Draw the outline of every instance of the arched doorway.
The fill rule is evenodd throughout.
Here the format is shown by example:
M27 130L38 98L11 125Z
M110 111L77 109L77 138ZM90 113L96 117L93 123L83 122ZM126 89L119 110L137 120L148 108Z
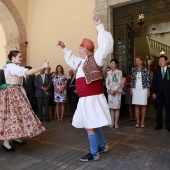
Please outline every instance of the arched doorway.
M25 27L23 23L22 19L18 11L14 5L11 1L12 0L5 1L7 0L0 0L0 23L4 31L6 39L6 44L5 48L6 50L6 54L8 54L10 50L14 50L16 48L20 50L22 54L23 58L23 65L27 64L26 63L26 55L27 43L26 45L27 37Z

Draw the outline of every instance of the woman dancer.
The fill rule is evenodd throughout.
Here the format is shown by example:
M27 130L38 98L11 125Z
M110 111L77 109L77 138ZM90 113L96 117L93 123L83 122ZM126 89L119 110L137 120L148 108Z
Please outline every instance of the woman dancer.
M22 57L20 52L16 50L12 51L9 52L8 58L9 60L4 67L4 71L6 82L6 84L1 85L0 88L0 123L0 140L4 140L4 142L2 146L4 150L12 152L16 150L10 145L9 141L12 139L12 143L22 145L26 143L22 141L18 138L23 137L32 137L37 135L44 131L45 129L33 111L30 104L29 103L24 90L21 85L22 85L22 81L24 76L26 76L34 74L40 71L40 70L49 66L49 62L46 62L41 66L34 69L29 70L23 67L18 66L22 61Z

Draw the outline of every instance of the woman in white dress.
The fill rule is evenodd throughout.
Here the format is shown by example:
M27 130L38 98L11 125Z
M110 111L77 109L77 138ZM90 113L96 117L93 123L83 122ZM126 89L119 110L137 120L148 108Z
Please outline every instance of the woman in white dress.
M44 127L35 114L32 109L26 96L26 94L22 86L23 77L26 76L34 74L45 68L49 66L48 62L46 62L41 66L37 68L28 70L28 69L24 67L20 67L19 65L22 61L22 57L20 52L16 50L10 52L8 56L9 60L4 67L4 71L6 83L0 86L0 140L3 140L4 142L2 146L5 151L12 152L16 150L10 145L10 140L12 140L12 143L15 144L22 145L26 143L22 141L18 138L25 137L32 137L38 135L44 131L45 129Z
M111 70L107 72L106 83L106 85L108 93L108 102L111 113L112 123L112 124L110 127L120 128L119 127L118 123L120 111L121 100L122 84L122 71L117 69L118 65L118 60L116 59L112 59L110 62L110 64Z
M140 111L140 105L142 108L142 114L141 127L144 128L145 126L145 122L144 124L145 118L147 102L147 99L150 94L150 77L149 72L146 67L143 66L143 58L141 57L136 57L135 63L136 61L136 67L132 68L132 87L131 91L132 97L132 104L135 105L136 123L136 125L137 129L140 125L139 115Z

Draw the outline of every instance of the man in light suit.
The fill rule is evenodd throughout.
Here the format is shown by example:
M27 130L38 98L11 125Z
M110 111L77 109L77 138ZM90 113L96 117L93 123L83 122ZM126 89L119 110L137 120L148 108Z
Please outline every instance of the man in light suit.
M50 122L49 111L49 99L51 94L50 93L49 89L50 89L52 85L52 81L50 76L47 74L45 74L45 69L44 69L40 71L40 74L35 77L35 79L34 84L36 88L35 93L35 97L37 98L38 108L38 116L41 122L42 120L43 122L43 118L44 117L47 122ZM43 109L43 105L45 110L45 115L43 117Z
M154 130L158 130L162 129L162 122L163 124L162 113L163 105L165 105L165 109L166 115L165 125L167 130L170 131L170 70L167 66L168 60L166 56L160 56L159 59L159 64L160 68L155 71L154 74L152 84L152 96L156 101L157 119L157 125L154 129Z

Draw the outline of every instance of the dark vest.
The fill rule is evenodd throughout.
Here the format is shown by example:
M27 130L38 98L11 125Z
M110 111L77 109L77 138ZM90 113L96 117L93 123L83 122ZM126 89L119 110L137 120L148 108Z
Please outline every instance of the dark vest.
M85 75L86 83L89 84L93 81L94 81L98 80L102 78L102 67L99 67L96 62L92 53L91 55L89 55L83 66L83 70Z

